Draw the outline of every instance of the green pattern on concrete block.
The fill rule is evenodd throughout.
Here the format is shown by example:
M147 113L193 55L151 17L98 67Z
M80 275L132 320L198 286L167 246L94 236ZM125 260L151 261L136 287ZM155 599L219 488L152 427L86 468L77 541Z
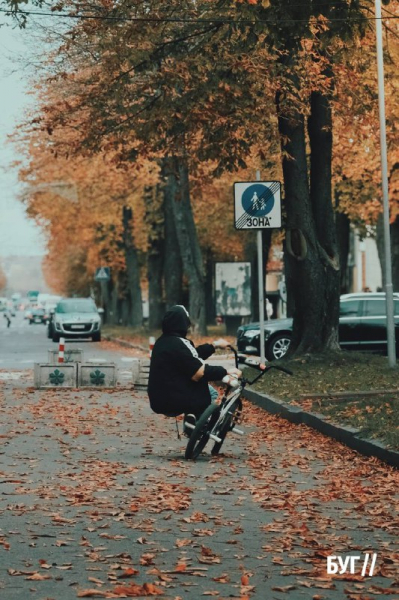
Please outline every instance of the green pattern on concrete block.
M50 382L54 385L59 385L63 383L65 378L65 374L60 371L58 371L60 370L56 368L54 372L49 374L49 378Z
M95 385L104 385L105 375L104 373L97 369L96 371L90 373L90 378L91 382Z

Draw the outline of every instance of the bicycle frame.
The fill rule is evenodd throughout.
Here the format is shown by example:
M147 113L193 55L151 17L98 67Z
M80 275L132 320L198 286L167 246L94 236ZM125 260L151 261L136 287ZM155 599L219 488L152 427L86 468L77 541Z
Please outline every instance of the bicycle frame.
M209 437L216 442L220 443L222 440L216 435L212 433L217 427L220 423L224 422L226 416L234 402L240 397L244 387L240 385L231 391L229 396L222 400L220 407L220 411L219 416L210 433ZM235 433L237 433L240 435L244 435L244 432L235 427L231 430Z
M213 440L215 444L212 450L213 456L218 454L228 432L232 431L237 434L244 435L244 431L235 426L239 424L242 407L241 395L247 384L251 385L257 381L267 372L273 368L283 371L291 375L291 371L283 367L272 365L265 366L249 362L247 356L244 363L262 372L251 380L244 377L232 380L228 378L229 384L219 405L215 404L210 404L205 410L199 418L196 425L185 425L193 430L186 448L185 458L189 459L196 458L204 448L209 439ZM228 346L234 354L235 358L235 363L237 370L239 363L239 357L235 348Z
M247 384L252 385L272 369L280 370L287 374L292 375L290 370L280 366L274 365L269 365L263 368L262 368L257 364L244 361L245 365L262 371L254 379L250 380L242 377L237 388L231 388L231 392L222 400L220 412L219 416L210 433L209 437L216 442L222 442L213 432L221 422L223 422L232 405L241 395ZM229 345L228 348L230 348L234 354L235 358L235 365L237 369L239 366L239 356L237 350L233 347ZM244 435L243 431L235 427L231 430L240 435Z

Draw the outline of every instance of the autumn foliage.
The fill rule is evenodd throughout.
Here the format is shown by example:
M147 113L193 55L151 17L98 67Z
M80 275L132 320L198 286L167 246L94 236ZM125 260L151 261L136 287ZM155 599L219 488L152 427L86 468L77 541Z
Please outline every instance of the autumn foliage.
M297 263L297 255L287 270L288 290L303 318L295 321L294 332L303 351L336 343L337 310L331 310L330 320L320 327L326 311L321 301L314 326L300 299L327 285L323 273L329 269L329 307L336 307L339 290L338 253L334 230L334 208L363 231L377 223L381 206L374 28L370 5L355 9L344 1L305 6L273 5L269 2L228 2L221 13L218 6L205 1L186 8L183 16L181 3L154 1L149 20L145 3L137 3L133 12L124 4L93 2L90 8L97 18L86 19L81 1L67 0L54 9L84 17L69 24L57 40L45 74L37 84L40 107L19 138L28 155L29 167L21 169L21 179L28 184L27 202L29 214L44 226L48 236L47 274L66 293L90 293L95 269L101 265L111 266L113 277L109 301L128 315L150 289L154 313L170 300L161 258L169 253L167 227L167 198L172 195L172 207L186 211L172 214L177 226L173 241L181 260L181 273L174 274L188 289L195 321L204 323L202 311L205 262L244 258L247 235L233 231L232 183L237 180L252 181L258 167L266 180L284 180L284 226L288 232L302 231L308 253L306 261ZM392 221L395 225L399 190L398 182L396 76L398 49L395 18L398 9L391 4L383 14L387 41L386 84L390 180L392 192ZM67 201L54 183L63 182L75 190L75 201ZM305 202L299 212L316 211L312 218L299 222L296 207ZM319 282L304 274L309 264L309 274L318 264ZM313 218L316 230L308 229ZM189 228L194 215L195 229ZM324 123L319 118L325 108Z

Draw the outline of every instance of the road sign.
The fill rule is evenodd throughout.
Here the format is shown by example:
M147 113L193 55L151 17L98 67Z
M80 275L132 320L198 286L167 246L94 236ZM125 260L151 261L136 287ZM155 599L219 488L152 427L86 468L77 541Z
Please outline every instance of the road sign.
M254 229L277 228L281 228L281 196L280 192L281 186L280 182L276 181L267 181L265 182L258 181L254 182L239 182L234 184L235 218L235 229Z
M109 281L110 279L110 268L108 267L99 267L101 268L97 268L94 279L96 280L94 281Z

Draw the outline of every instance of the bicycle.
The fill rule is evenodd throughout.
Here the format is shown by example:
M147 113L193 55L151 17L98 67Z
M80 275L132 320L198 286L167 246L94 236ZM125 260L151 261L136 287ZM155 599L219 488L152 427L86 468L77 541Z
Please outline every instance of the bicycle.
M190 436L185 453L185 459L196 459L211 439L215 443L211 451L212 456L218 455L226 437L230 431L239 435L245 435L243 431L236 426L241 423L242 407L241 395L247 385L252 385L272 369L276 369L290 375L294 374L284 367L272 364L267 366L252 362L246 356L244 360L233 346L227 346L234 352L236 369L240 362L246 365L261 371L254 379L250 380L244 377L237 379L227 376L223 380L227 385L220 404L210 404L198 419L195 425L186 423L186 427L193 430Z

